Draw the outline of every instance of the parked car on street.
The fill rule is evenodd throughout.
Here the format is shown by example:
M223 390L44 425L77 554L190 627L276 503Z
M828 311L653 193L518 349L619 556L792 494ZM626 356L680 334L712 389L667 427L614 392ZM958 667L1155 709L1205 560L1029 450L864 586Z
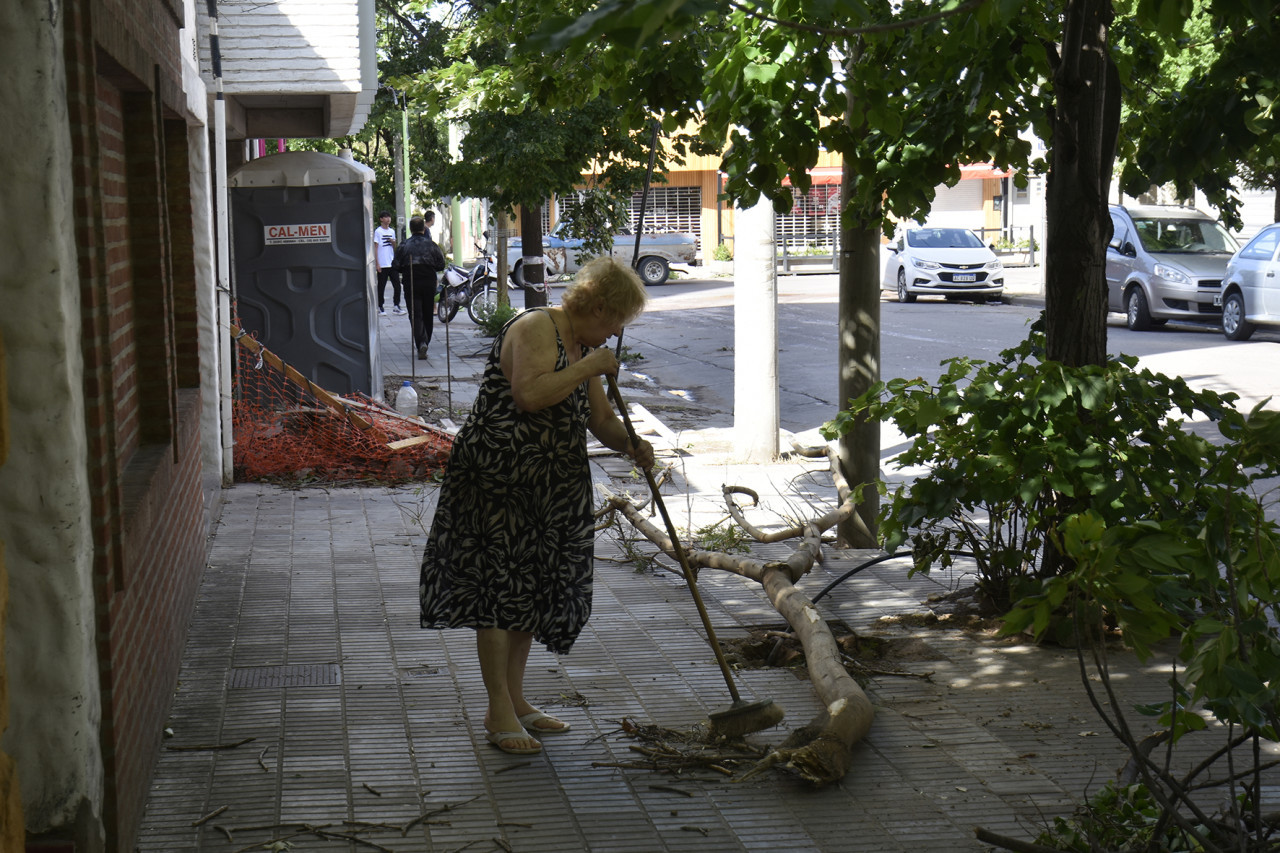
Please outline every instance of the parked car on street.
M919 295L942 295L949 299L968 298L980 302L1001 297L1004 285L1003 266L994 253L978 236L968 229L941 227L916 227L900 231L895 240L887 246L890 256L885 266L882 289L896 290L897 300L904 303L914 302Z
M664 233L646 233L641 236L640 253L636 269L646 286L663 284L669 276L671 264L697 264L696 237L688 233L668 232ZM542 238L546 277L575 273L580 267L578 254L583 242L582 238L571 238L564 236L562 225L558 225ZM614 236L612 256L630 265L635 250L635 234L619 233ZM523 286L522 238L514 238L508 241L509 264L516 281Z
M1217 323L1222 312L1222 282L1229 259L1239 245L1216 219L1193 208L1177 206L1110 206L1113 234L1105 255L1109 310L1124 313L1129 330L1146 330L1174 319Z
M1234 341L1248 340L1258 325L1280 326L1280 260L1277 256L1280 251L1280 222L1264 228L1247 244L1233 255L1227 265L1222 288L1222 327L1225 337Z

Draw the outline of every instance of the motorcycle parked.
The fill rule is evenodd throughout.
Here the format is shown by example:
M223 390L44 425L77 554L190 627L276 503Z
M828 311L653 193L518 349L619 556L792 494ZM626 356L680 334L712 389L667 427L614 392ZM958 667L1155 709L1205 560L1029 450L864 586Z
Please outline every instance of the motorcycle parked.
M462 305L469 305L474 284L472 271L455 264L449 264L442 274L440 282L436 308L437 317L443 323L450 323Z
M450 263L441 277L440 293L437 305L437 317L444 323L449 323L464 304L472 322L479 323L482 317L493 310L497 303L496 278L496 257L477 245L480 258L470 270ZM519 289L509 274L508 289Z

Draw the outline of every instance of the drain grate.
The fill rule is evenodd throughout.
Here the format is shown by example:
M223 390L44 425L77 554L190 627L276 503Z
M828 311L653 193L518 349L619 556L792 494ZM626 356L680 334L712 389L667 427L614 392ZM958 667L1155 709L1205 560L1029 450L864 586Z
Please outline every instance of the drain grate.
M315 665L302 665L240 668L231 670L229 688L278 688L341 685L341 670L337 664L317 664Z

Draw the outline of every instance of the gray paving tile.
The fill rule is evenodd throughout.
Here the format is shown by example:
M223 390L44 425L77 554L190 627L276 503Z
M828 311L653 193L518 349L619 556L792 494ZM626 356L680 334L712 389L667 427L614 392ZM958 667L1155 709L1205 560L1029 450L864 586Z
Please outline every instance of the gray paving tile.
M935 657L907 664L931 679L877 677L868 686L878 717L843 783L818 791L784 775L740 785L593 766L635 757L617 724L624 717L684 728L729 700L683 582L669 572L643 574L600 562L594 615L571 655L560 658L535 649L527 675L528 694L575 726L571 734L547 738L543 756L506 756L483 742L483 693L470 632L417 629L417 564L425 537L395 490L346 488L293 492L257 485L228 489L196 606L170 722L177 737L205 742L255 741L231 751L159 754L138 850L226 851L273 837L270 831L245 829L298 820L406 823L423 812L455 805L402 838L397 831L376 838L387 849L418 853L494 847L498 837L522 853L569 851L821 851L976 850L974 824L1028 839L1046 819L1065 813L1113 772L1121 754L1108 737L1080 737L1098 726L1081 694L1072 659L1059 651L993 644L963 634L919 636ZM883 613L919 609L926 594L956 582L955 576L906 578L905 568L885 564L844 584L822 601L822 611L864 631L904 637L876 621ZM705 570L700 585L718 631L726 638L741 636L747 626L781 624L755 583ZM821 710L810 684L788 672L749 669L734 675L747 697L768 696L788 708L785 726L761 739L775 742ZM233 668L310 664L338 665L342 682L327 687L228 688ZM812 595L863 555L832 552L801 585ZM193 829L189 822L224 804L235 847L210 826ZM296 850L349 850L351 844L308 838ZM654 791L653 783L689 789L692 798ZM721 512L719 502L697 498L698 512ZM1129 693L1152 695L1136 672ZM597 553L618 553L604 536Z

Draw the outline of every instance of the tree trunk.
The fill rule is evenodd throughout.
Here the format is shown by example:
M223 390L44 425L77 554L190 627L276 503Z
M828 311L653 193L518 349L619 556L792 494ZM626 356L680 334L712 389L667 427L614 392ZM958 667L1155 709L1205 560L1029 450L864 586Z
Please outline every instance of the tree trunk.
M1120 86L1107 42L1108 28L1114 16L1111 0L1070 0L1065 9L1063 42L1054 72L1053 133L1050 168L1047 179L1046 312L1047 357L1071 366L1105 364L1107 297L1105 274L1106 246L1112 232L1107 202L1120 115Z
M496 280L497 301L499 306L510 306L510 293L507 284L510 274L508 255L508 237L511 227L510 217L505 209L500 209L496 216L496 269L494 273Z
M1106 346L1107 283L1105 277L1106 247L1112 233L1108 196L1120 117L1120 84L1107 42L1108 28L1115 15L1110 0L1069 0L1065 10L1062 43L1054 71L1053 135L1046 201L1048 226L1046 260L1046 357L1069 366L1104 365L1107 359ZM1052 542L1047 543L1037 575L1048 578L1070 570L1072 560ZM1057 494L1055 499L1066 514L1080 498Z
M880 224L878 214L873 221L849 222L850 190L859 179L851 159L845 157L842 174L839 279L838 358L839 371L837 400L841 407L847 406L849 400L862 394L880 380ZM860 419L839 440L840 471L855 491L857 517L844 520L836 527L839 544L844 547L877 548L879 496L875 485L880 475L880 425L875 419ZM861 53L861 43L852 46L845 71L852 76ZM855 113L854 95L849 94L846 124Z
M880 381L880 323L879 228L842 229L839 281L838 399L843 407ZM839 541L844 547L877 548L877 521L879 498L875 485L880 475L880 423L874 418L861 418L839 439L841 470L857 496L856 516L841 523L837 529ZM851 180L847 165L844 180Z
M522 246L522 272L524 283L524 308L542 307L547 305L545 262L542 249L543 241L543 231L541 221L541 205L531 206L526 205L521 207L520 221Z

